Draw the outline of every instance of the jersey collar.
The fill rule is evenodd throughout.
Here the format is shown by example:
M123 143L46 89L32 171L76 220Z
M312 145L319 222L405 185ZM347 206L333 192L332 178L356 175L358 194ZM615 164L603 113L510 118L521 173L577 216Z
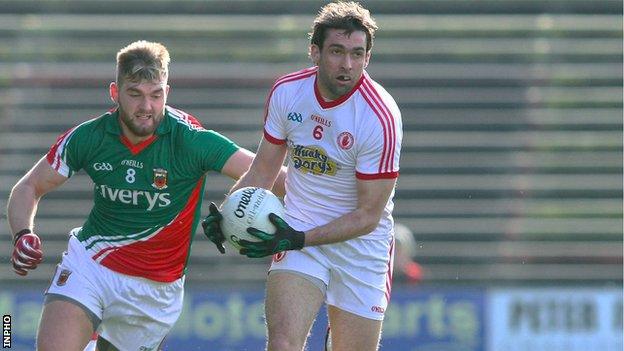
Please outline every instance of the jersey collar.
M107 132L117 135L121 135L121 129L119 125L118 118L118 108L112 108L106 113L110 115L108 117L106 120L106 127L105 127Z
M325 101L321 95L317 85L318 71L316 76L315 74L314 85L314 91L318 104L324 109L332 108L337 106L341 104L347 100L352 96L355 91L357 91L363 80L366 73L364 70L360 78L354 86L351 91L335 100L331 101Z
M172 127L171 121L172 117L170 115L170 108L167 104L165 107L165 111L163 119L157 128L155 132L155 134L159 135L166 134L170 132Z

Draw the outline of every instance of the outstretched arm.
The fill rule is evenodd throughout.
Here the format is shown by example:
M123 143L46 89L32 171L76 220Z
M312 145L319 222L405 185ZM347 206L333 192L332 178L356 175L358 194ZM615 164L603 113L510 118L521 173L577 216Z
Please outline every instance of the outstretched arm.
M64 183L67 178L56 172L43 157L25 176L21 178L13 188L8 201L7 211L9 224L13 238L14 247L11 259L14 271L19 275L27 275L28 271L36 268L43 258L40 238L33 232L34 224L34 219L39 201L43 195Z
M13 188L9 197L7 209L8 220L12 234L24 229L33 230L34 223L34 219L39 201L42 196L63 184L68 179L57 172L50 166L45 157L43 157L19 180Z

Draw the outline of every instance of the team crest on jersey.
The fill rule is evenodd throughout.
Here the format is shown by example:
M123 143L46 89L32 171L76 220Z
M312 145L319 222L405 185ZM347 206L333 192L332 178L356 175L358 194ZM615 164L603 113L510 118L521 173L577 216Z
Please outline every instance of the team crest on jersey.
M339 147L345 150L348 150L353 146L354 142L354 138L352 134L348 132L343 132L338 136L337 140Z
M60 274L56 282L56 285L59 286L64 286L72 272L72 271L65 269L63 269Z
M167 170L160 168L155 168L153 169L154 175L153 182L152 186L160 190L165 189L168 187L167 182Z
M316 146L307 147L299 145L294 145L291 154L291 158L294 168L299 170L305 173L309 172L316 175L320 175L324 174L334 176L339 168L339 166L335 160L331 159L323 148Z

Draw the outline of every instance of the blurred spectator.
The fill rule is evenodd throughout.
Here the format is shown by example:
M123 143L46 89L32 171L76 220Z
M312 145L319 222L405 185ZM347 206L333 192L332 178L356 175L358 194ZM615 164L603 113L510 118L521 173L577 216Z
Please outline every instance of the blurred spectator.
M423 277L422 267L413 259L416 255L416 241L413 232L406 226L400 223L395 223L395 256L393 278L394 281L404 281L412 283L416 283L421 281Z

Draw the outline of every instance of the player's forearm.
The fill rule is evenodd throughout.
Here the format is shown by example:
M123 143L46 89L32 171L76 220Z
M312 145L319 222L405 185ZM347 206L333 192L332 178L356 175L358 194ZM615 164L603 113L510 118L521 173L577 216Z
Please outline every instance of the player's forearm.
M287 169L285 166L282 166L280 171L273 185L272 192L277 196L282 198L285 196L286 192L285 181L286 181Z
M8 221L12 234L26 228L33 229L35 215L40 197L38 197L34 187L22 181L20 181L15 185L10 194L7 206L7 213Z
M237 181L231 189L229 193L231 193L241 188L249 186L260 187L260 188L271 189L275 181L276 176L272 177L265 172L252 171L250 170Z
M231 193L238 189L249 186L259 187L267 189L272 189L275 183L275 191L277 196L283 196L285 192L285 167L282 167L287 150L285 145L276 145L264 140L262 140L257 153L247 173L234 185L230 191Z
M273 167L271 163L261 162L254 161L250 167L250 168L234 185L231 189L230 194L238 189L249 186L265 188L266 189L272 189L275 183L276 196L283 196L285 193L285 185L284 185L286 173L285 174L286 168L279 165Z
M305 232L305 246L313 246L340 242L355 238L372 232L377 226L380 220L380 214L373 213L374 211L361 208L346 214L322 226L317 227Z

